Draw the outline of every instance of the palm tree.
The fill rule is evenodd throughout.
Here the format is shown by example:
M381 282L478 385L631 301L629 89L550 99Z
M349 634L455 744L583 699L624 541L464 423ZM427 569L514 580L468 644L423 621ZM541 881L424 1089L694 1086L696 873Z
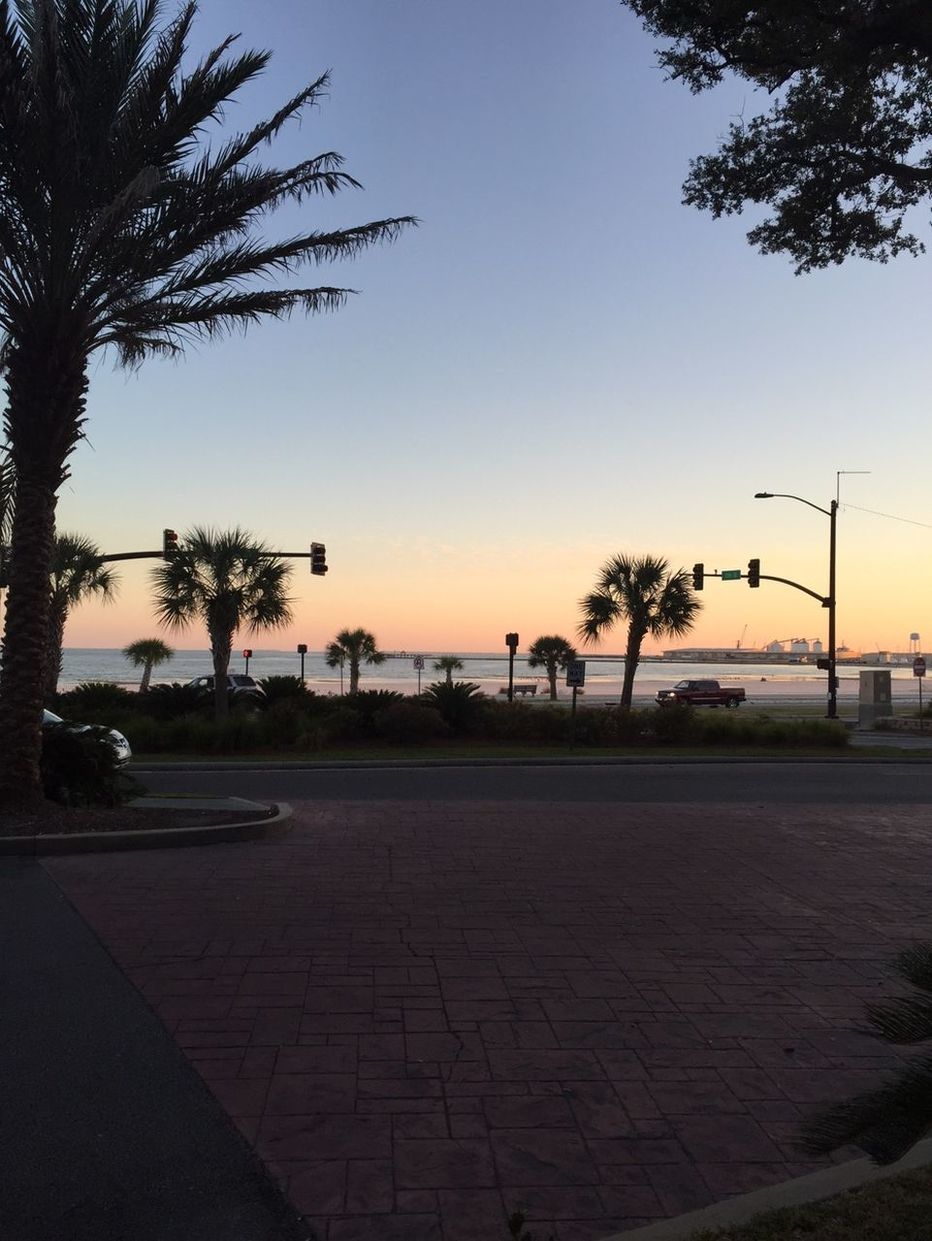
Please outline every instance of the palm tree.
M291 601L286 592L292 569L257 539L238 528L224 532L196 527L183 537L175 554L153 571L157 620L172 629L181 630L198 620L204 622L210 643L214 678L215 710L218 719L228 715L228 672L234 636L241 629L257 632L286 626L292 620Z
M274 287L269 280L290 275L303 265L353 257L373 244L393 240L413 217L389 218L345 229L304 230L279 241L262 231L275 209L358 186L336 153L326 151L282 170L262 163L258 153L282 128L320 100L329 82L323 75L289 99L268 119L212 142L209 134L244 87L264 71L270 55L252 50L234 54L230 37L193 64L187 48L198 0L184 0L173 19L163 23L164 0L0 0L0 334L7 401L5 420L17 482L0 698L0 791L9 802L39 800L40 717L49 635L49 591L57 493L68 473L68 458L85 432L89 364L93 354L111 345L121 364L135 366L151 355L180 355L185 345L272 317L337 309L351 291L340 287Z
M144 694L148 691L153 668L171 659L174 655L175 651L159 638L139 639L124 648L122 654L136 667L143 667L143 672L139 692Z
M446 684L451 685L453 682L453 672L463 670L464 665L461 660L453 656L442 656L432 663L433 670L445 672L446 678Z
M350 674L349 694L354 694L358 692L360 664L379 665L388 657L377 649L377 641L372 633L361 628L352 630L346 629L339 632L331 643L326 647L325 656L327 665L332 668L342 666L344 662L349 662Z
M579 638L586 644L597 641L618 621L627 620L628 624L623 685L620 703L622 708L631 708L633 686L643 640L648 635L656 638L684 636L692 628L702 605L692 591L690 576L682 569L671 574L666 560L648 556L635 558L619 553L605 562L600 571L595 590L579 601L584 618L578 627Z
M557 672L566 669L568 663L576 659L577 655L575 648L565 639L557 634L538 637L530 646L527 661L530 668L544 667L548 678L551 702L557 700Z
M50 698L56 693L61 666L64 629L70 611L88 598L96 598L105 603L113 602L118 578L113 570L102 562L100 549L89 539L79 534L63 533L55 536L53 558L50 577L50 630L45 681L45 695Z

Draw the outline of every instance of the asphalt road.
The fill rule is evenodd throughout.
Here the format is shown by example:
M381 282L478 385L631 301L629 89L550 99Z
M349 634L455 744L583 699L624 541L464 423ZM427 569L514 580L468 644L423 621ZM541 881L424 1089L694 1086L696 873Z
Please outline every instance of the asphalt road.
M932 763L843 760L820 762L680 762L631 763L616 765L469 766L434 768L345 768L170 771L133 770L152 793L233 796L275 801L327 800L504 801L737 803L932 804Z

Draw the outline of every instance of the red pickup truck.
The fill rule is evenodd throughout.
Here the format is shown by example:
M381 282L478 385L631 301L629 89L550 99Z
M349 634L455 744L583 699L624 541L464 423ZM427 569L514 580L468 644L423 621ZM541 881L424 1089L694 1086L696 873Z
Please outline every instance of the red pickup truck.
M722 688L717 680L680 680L672 689L659 691L656 700L660 705L668 705L674 703L685 703L695 706L724 706L728 708L736 708L746 699L746 691L742 688L731 687Z

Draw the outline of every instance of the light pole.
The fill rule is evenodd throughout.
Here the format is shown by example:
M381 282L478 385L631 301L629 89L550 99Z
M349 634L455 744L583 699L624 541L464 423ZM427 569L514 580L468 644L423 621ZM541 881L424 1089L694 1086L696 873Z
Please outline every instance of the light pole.
M836 648L836 532L838 500L832 499L828 510L810 501L798 496L785 493L756 492L754 499L787 498L795 500L815 509L830 519L829 572L829 589L827 598L828 616L828 690L827 717L831 719L837 718Z

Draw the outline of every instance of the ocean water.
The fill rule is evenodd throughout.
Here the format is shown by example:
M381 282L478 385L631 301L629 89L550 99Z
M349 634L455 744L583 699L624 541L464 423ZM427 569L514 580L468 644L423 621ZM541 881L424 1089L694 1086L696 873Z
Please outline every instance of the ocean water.
M745 687L749 700L779 696L812 700L825 698L826 674L813 666L760 664L688 664L677 661L650 660L639 665L634 692L639 699L653 698L658 689L688 678L716 678L723 684ZM65 648L60 686L64 690L86 681L112 681L134 689L142 676L117 649ZM418 692L419 678L413 659L417 652L393 652L381 665L361 667L360 684L361 689L389 689L412 694ZM508 682L508 653L455 653L465 666L454 678L478 683L485 693L496 695ZM622 656L585 654L587 698L612 698L620 695L625 662ZM153 670L152 683L184 682L213 671L208 650L177 650L172 660ZM295 652L255 648L247 671L258 679L276 675L300 675L302 658ZM305 681L315 693L341 693L340 670L328 668L322 652L307 652L304 661ZM547 694L547 680L540 669L529 670L526 657L515 656L514 673L515 685L537 685L537 698ZM910 667L891 669L895 699L917 695L917 686ZM839 698L857 698L858 667L839 668ZM421 688L445 676L431 665L443 652L423 652L424 668L420 675ZM247 665L240 648L234 651L230 672L244 673ZM560 677L558 684L561 699L572 696ZM343 674L343 689L348 688L348 668Z

